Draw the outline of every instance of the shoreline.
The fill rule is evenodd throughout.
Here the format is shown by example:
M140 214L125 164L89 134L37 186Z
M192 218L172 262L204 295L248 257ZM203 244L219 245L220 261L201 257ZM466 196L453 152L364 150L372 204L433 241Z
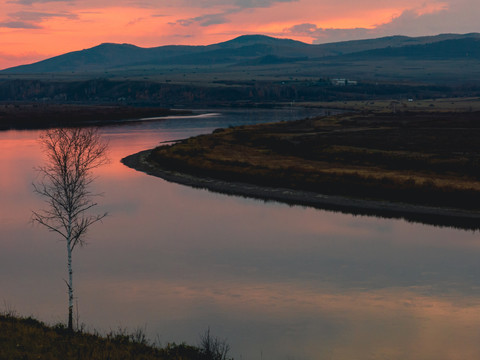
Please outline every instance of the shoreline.
M458 209L424 206L393 202L351 198L333 195L324 195L312 192L282 188L272 188L246 183L226 181L207 177L200 177L165 169L151 163L147 159L152 150L145 150L126 157L120 161L126 166L153 176L159 177L167 181L224 194L253 198L265 201L275 201L288 204L312 207L325 210L357 215L382 217L383 218L403 219L410 222L417 222L429 225L458 228L466 230L480 230L480 213Z
M11 103L4 103L0 102L0 131L8 130L31 129L42 129L55 127L78 126L99 126L108 125L116 123L135 122L158 120L162 120L168 117L194 116L193 111L182 109L173 109L156 106L139 106L115 104L75 104L23 103L19 104Z

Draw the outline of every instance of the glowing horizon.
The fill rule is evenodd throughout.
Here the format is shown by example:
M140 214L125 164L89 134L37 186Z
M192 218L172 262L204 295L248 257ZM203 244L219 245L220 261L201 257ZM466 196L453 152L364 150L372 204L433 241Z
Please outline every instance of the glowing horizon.
M339 0L334 3L315 0L204 0L182 0L171 4L150 0L134 1L118 0L0 0L3 11L0 17L0 69L34 62L65 53L92 47L105 42L118 43L128 43L142 47L152 47L166 45L205 45L226 41L241 35L259 34L302 41L308 43L321 43L396 35L418 36L445 33L463 33L480 31L476 15L480 13L480 3L472 0L426 0L420 4L414 0L386 0L381 3L371 0L359 3L348 0Z

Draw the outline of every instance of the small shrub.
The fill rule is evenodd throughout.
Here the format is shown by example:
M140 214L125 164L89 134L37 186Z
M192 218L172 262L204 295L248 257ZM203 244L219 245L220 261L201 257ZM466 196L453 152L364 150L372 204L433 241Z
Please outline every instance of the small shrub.
M228 360L227 355L230 350L230 346L228 344L225 339L219 339L215 337L210 334L210 327L205 332L200 338L200 343L199 347L203 355L203 360Z

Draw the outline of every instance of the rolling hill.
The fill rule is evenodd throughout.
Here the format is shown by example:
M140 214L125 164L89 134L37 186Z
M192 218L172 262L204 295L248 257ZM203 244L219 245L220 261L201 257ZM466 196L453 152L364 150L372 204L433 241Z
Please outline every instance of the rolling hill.
M80 73L90 74L104 72L124 72L133 70L173 66L209 66L224 67L228 73L233 68L248 66L258 66L288 64L298 62L313 64L326 61L359 60L372 60L386 58L411 58L415 60L450 59L468 56L478 58L480 51L480 34L474 33L462 35L451 34L423 37L392 36L375 39L312 45L288 39L281 39L260 35L246 35L221 43L203 46L179 46L173 45L148 48L144 48L128 44L105 43L91 48L64 54L31 64L4 69L0 74Z
M247 35L216 44L201 46L174 45L146 48L125 44L106 43L90 48L61 55L35 63L11 68L0 71L0 101L109 102L144 103L165 106L203 106L261 104L350 100L413 98L475 97L480 95L480 33L453 34L419 37L395 36L364 40L312 45L289 39L281 39L260 35Z

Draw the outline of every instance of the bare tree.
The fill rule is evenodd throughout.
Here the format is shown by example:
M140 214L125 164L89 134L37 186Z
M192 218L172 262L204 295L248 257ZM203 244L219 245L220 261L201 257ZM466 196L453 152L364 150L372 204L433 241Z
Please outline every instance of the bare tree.
M33 211L33 222L38 223L61 236L65 241L67 246L68 288L68 329L73 332L73 284L72 253L77 245L84 245L86 232L90 226L104 218L108 214L90 215L86 212L97 205L93 200L95 196L89 189L93 179L92 170L108 162L106 154L108 144L102 140L97 129L93 128L77 128L67 129L61 128L48 130L39 138L47 159L45 165L37 168L41 176L38 182L34 184L34 191L43 197L48 205L46 209L39 211Z

